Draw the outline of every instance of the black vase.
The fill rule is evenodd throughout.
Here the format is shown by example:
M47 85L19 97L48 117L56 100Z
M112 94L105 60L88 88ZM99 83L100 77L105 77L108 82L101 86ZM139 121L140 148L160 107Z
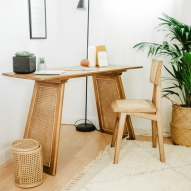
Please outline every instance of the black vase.
M32 73L36 71L36 58L35 56L33 57L13 57L13 70L15 73L22 74L27 74Z

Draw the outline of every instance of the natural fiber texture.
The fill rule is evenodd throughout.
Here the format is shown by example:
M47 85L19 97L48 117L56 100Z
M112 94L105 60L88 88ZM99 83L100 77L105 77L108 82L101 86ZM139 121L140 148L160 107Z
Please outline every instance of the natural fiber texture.
M56 107L57 91L55 87L53 87L43 86L39 85L36 97L36 101L35 103L31 121L30 125L30 129L28 134L28 138L34 139L38 141L42 146L43 156L43 162L44 166L46 166L50 167L51 160L52 146L52 141L54 125L55 115L54 115Z
M158 67L158 62L152 62L150 76L150 81L153 85L155 83L155 79Z
M11 144L11 148L12 150L21 151L31 151L36 149L39 148L39 142L32 139L21 139L23 140L18 140L14 142Z
M170 124L171 130L171 135L172 141L176 144L184 146L186 146L190 147L191 145L191 108L182 107L176 106L178 105L173 104L172 108L172 120Z
M111 101L116 99L120 99L120 97L116 81L112 79L105 79L101 78L100 80L98 77L97 82L98 90L100 106L101 109L104 129L112 131L114 130L115 123L117 115L112 110L111 105Z
M113 164L113 160L114 148L108 149L105 156L102 156L98 163L94 168L91 165L91 170L86 167L86 171L90 171L84 176L77 179L82 178L71 190L69 187L61 190L62 191L106 191L159 191L163 190L182 191L190 191L191 185L191 148L184 147L180 146L169 145L165 145L166 163L161 163L159 160L159 155L158 148L152 148L152 142L146 142L123 140L119 160L119 164L115 165Z
M42 152L42 148L37 141L29 139L25 139L23 140L19 140L12 143L11 147L13 150L14 168L15 182L16 186L24 188L27 188L36 186L42 183L43 181L43 165ZM29 148L27 152L27 147ZM38 148L35 147L38 145ZM33 148L32 150L30 149Z
M116 102L118 106L124 108L128 109L143 108L150 108L150 106L147 102L146 100L117 100Z

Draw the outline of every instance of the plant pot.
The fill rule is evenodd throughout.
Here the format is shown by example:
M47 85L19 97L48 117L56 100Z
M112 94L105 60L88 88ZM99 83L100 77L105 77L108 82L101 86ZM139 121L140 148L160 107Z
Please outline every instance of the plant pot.
M13 70L15 73L22 74L27 74L32 73L36 71L36 58L35 56L33 57L13 57Z
M190 147L191 145L191 108L184 107L180 107L174 104L173 103L172 110L172 120L170 124L171 130L171 138L173 142L174 143L179 145L184 146Z
M47 70L47 66L46 63L42 63L44 64L38 64L38 71L45 70Z

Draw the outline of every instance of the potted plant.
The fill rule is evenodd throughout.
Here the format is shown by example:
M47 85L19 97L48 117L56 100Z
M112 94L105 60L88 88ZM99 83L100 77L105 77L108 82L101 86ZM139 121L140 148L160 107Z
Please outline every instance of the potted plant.
M24 51L20 52L16 52L14 57L13 58L13 70L15 73L22 74L26 74L31 73L36 71L36 59L35 54L31 53L27 51Z
M47 69L47 66L45 62L46 62L44 57L40 57L38 60L38 71L45 70Z
M171 135L172 141L176 144L187 146L191 146L191 53L191 27L182 23L171 17L163 13L164 18L159 18L162 22L158 26L159 31L166 31L167 33L166 38L170 38L169 39L171 43L165 41L161 44L152 43L146 42L142 42L135 45L134 48L137 48L138 51L142 50L143 51L149 47L148 56L162 56L171 58L170 64L172 68L172 71L168 69L164 64L164 66L168 73L170 74L171 78L164 78L164 80L169 80L173 82L171 86L163 89L162 91L164 92L163 97L170 95L175 95L179 97L181 104L179 104L169 98L173 102L172 111L172 120L170 124L171 130Z

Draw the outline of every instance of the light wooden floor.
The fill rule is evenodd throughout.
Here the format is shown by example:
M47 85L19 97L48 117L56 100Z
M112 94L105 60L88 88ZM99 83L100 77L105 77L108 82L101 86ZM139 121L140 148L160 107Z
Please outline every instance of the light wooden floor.
M27 189L27 191L55 191L55 190L59 191L62 187L64 185L74 176L82 171L84 167L92 160L95 159L99 152L104 149L106 145L110 144L111 140L111 135L101 133L97 131L85 133L79 132L76 131L74 126L68 125L62 125L60 138L60 142L58 158L57 175L55 176L51 176L44 173L45 180L43 184L35 188ZM0 167L0 191L20 191L25 189L18 188L14 185L13 162L12 158ZM136 140L145 141L152 141L151 137L140 136L136 136ZM164 143L168 144L172 144L171 138L164 138Z

